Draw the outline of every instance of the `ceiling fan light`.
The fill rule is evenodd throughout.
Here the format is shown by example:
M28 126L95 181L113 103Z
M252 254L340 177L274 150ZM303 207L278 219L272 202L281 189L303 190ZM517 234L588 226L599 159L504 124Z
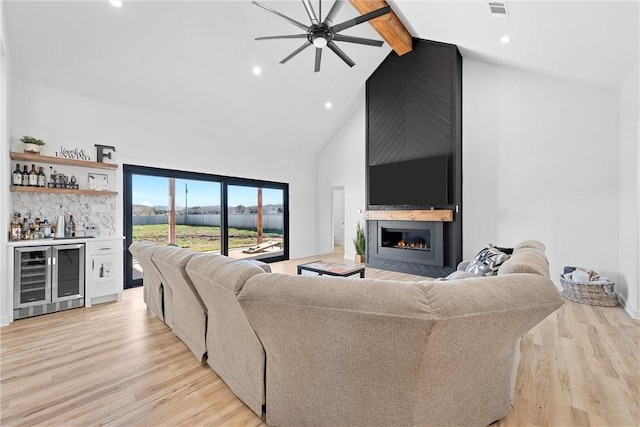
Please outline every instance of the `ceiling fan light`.
M326 46L327 46L327 40L323 37L315 37L317 38L313 39L313 45L317 48L322 48Z

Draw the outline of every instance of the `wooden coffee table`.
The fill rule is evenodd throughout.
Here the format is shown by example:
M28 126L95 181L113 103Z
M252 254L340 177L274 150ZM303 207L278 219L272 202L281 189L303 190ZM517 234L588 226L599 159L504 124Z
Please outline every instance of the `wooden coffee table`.
M347 277L352 275L359 274L361 279L365 277L365 268L360 266L350 266L331 262L321 261L316 261L308 263L297 265L297 274L301 275L303 270L314 272L320 275L327 275L332 276Z

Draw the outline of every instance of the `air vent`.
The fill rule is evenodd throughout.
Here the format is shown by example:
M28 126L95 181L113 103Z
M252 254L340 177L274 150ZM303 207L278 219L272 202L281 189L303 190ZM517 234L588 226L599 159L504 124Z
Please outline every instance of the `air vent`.
M489 2L489 5L491 13L494 17L507 17L508 19L508 11L506 2Z

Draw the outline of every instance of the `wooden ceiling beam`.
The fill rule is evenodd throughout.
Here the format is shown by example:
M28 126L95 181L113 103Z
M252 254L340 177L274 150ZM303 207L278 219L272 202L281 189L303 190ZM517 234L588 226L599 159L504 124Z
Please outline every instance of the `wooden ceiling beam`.
M400 56L412 51L412 36L401 21L393 11L392 12L369 21L372 26L395 52ZM387 1L383 0L349 0L351 4L361 15L378 9L388 5Z

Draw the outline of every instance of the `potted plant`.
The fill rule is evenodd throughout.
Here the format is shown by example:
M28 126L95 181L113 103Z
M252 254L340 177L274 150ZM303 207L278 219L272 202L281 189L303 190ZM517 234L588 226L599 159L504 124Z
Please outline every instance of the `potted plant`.
M354 245L356 254L355 261L359 263L365 263L365 255L366 243L365 234L363 229L358 222L356 230L356 236L353 240Z
M30 136L24 136L19 140L25 144L24 149L24 153L40 153L40 147L45 145L45 142L43 140Z

